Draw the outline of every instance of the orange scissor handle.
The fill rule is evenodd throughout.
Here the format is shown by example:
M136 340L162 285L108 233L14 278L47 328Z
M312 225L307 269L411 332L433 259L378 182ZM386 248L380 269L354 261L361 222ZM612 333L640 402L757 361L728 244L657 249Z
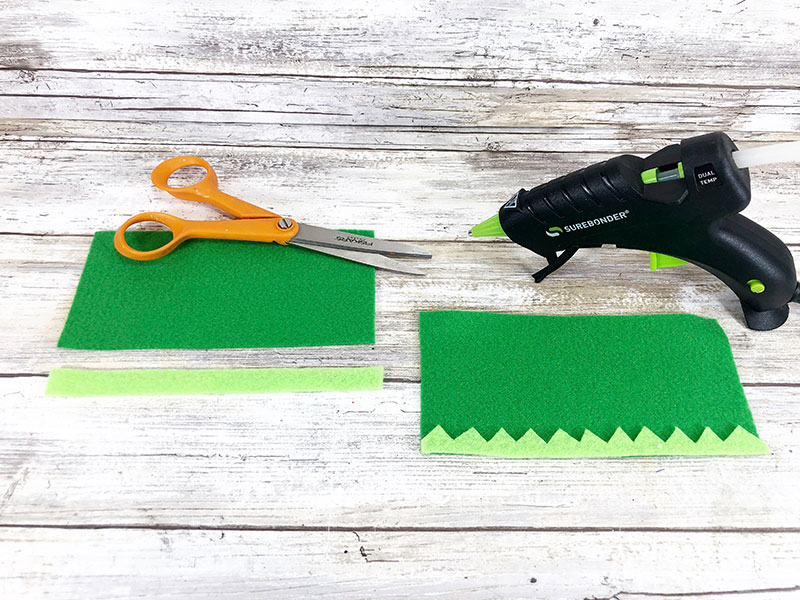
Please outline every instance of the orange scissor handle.
M151 175L151 181L157 187L180 199L191 201L197 201L210 204L240 219L272 217L281 218L277 214L229 195L219 190L217 175L211 166L205 159L195 156L179 156L167 160L155 167ZM203 168L206 172L206 176L198 183L184 187L174 187L169 185L168 181L170 176L183 167L198 166Z
M165 213L155 212L149 212L136 215L127 220L116 232L114 238L114 246L119 253L128 258L138 260L151 260L162 257L170 252L182 242L186 240L186 221ZM130 246L125 238L125 233L132 225L142 222L156 222L165 225L172 233L172 239L161 247L148 251L140 251Z
M162 212L147 212L131 217L117 231L114 238L115 249L122 255L135 260L152 260L165 256L184 241L194 238L229 239L235 240L286 243L299 233L298 222L283 218L272 212L219 191L217 176L210 164L199 156L179 156L162 162L152 171L151 178L154 185L180 199L207 203L223 210L238 218L233 220L211 221L188 221ZM132 225L143 222L157 222L167 227L172 232L172 239L162 246L153 250L143 251L132 248L124 237L126 232ZM169 177L178 170L190 166L200 166L206 170L206 175L199 183L184 187L173 187L168 184Z
M223 239L266 242L274 242L284 245L298 233L299 227L296 221L272 217L268 218L241 219L214 221L195 221L185 220L165 213L149 212L130 217L117 231L114 237L114 245L117 251L124 256L136 260L151 260L163 257L184 241L194 238ZM125 238L125 232L130 226L142 222L156 222L166 226L172 232L172 239L159 248L147 251L138 250L130 246ZM281 225L289 225L284 229Z

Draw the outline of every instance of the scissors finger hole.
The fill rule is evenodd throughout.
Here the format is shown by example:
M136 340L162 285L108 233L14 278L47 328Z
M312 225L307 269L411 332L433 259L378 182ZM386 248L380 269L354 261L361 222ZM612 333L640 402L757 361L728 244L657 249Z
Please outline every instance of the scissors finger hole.
M128 245L135 250L142 252L148 252L162 247L172 241L174 235L171 229L164 224L154 221L142 221L131 225L124 233L125 240Z
M196 185L205 179L208 173L206 169L202 166L194 165L189 165L178 168L170 175L167 181L167 185L172 188L183 188Z

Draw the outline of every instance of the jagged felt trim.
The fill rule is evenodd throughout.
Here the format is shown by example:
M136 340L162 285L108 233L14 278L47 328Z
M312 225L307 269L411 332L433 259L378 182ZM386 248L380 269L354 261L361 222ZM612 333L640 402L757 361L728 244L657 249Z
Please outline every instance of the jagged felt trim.
M473 427L453 439L441 426L437 426L421 440L422 454L463 454L518 458L586 458L685 455L752 455L769 454L769 448L760 438L738 425L725 440L720 439L710 428L706 428L695 442L677 427L667 440L663 440L645 426L633 440L619 427L607 442L587 429L579 441L559 428L549 441L545 441L530 429L517 441L502 428L488 441Z

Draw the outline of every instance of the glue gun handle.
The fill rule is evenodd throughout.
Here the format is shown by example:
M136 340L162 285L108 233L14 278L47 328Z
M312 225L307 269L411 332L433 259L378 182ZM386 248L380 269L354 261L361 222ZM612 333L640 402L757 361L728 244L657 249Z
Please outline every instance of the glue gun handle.
M716 220L682 236L680 241L663 242L672 248L663 252L691 262L715 275L731 288L741 301L748 326L754 329L772 329L782 324L788 314L787 303L793 300L798 283L792 254L784 243L769 231L736 212Z

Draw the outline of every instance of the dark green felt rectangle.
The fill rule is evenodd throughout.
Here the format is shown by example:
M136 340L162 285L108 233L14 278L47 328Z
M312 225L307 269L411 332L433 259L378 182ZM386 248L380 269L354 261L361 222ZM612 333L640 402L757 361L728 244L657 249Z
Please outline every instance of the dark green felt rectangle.
M739 426L756 437L756 430L724 332L716 321L685 314L640 316L530 316L469 312L442 311L420 313L421 365L421 433L423 438L439 425L453 439L473 427L487 441L502 428L516 441L530 429L547 442L560 429L579 441L587 429L607 442L619 427L633 440L645 427L665 441L678 428L696 443L706 427L724 440Z
M63 347L100 350L158 348L215 348L282 347L361 344L374 343L375 293L374 268L301 248L268 243L196 239L183 244L165 257L151 261L136 261L123 257L113 248L113 231L96 232L59 345ZM142 249L157 247L169 239L169 231L139 231L126 234L132 246Z

